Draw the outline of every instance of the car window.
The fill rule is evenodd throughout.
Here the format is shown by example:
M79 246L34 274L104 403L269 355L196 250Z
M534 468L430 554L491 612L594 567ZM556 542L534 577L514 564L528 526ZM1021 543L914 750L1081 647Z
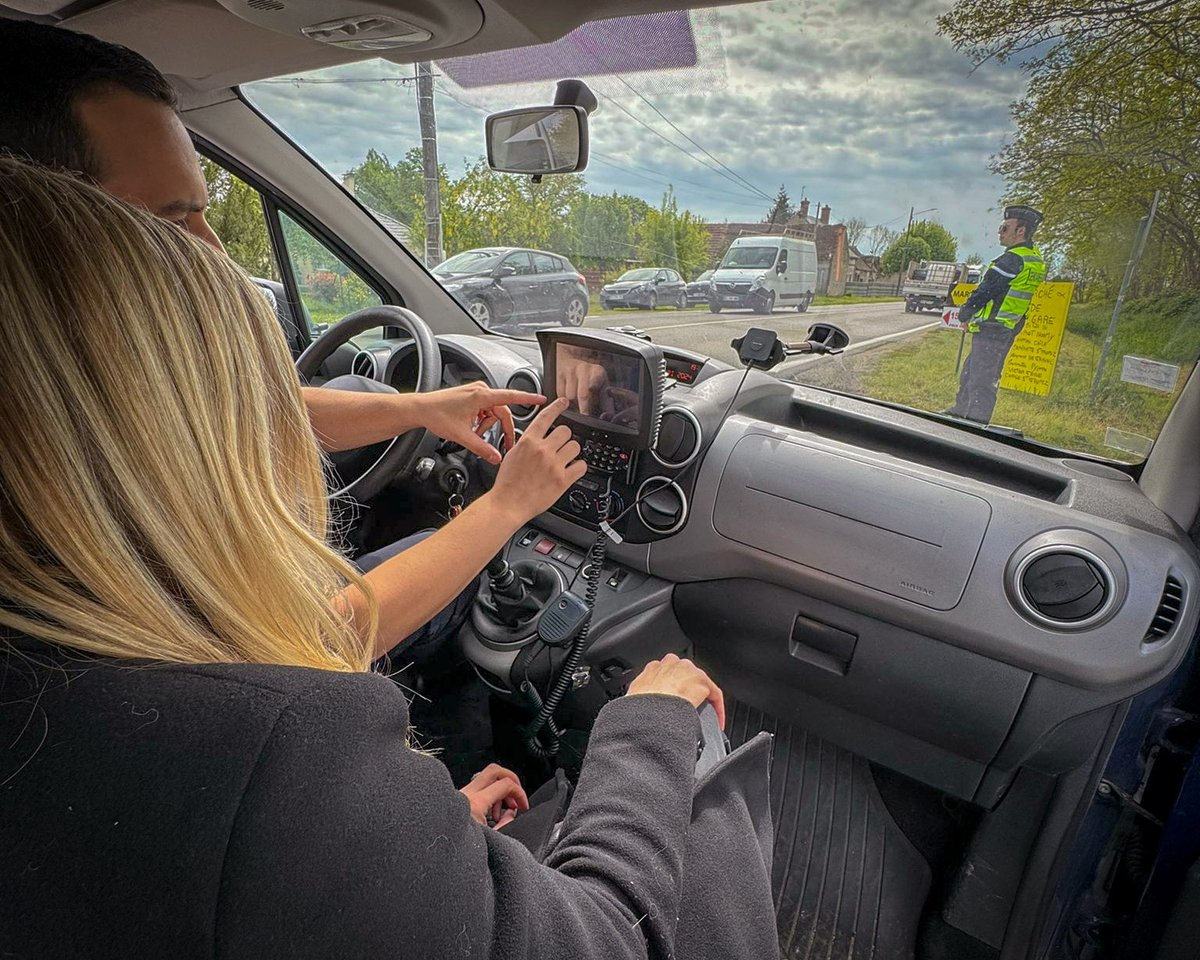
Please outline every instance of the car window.
M532 256L535 271L540 274L556 273L562 271L562 265L559 259L546 254L538 253L534 253Z
M278 281L282 275L271 243L261 194L235 174L211 159L200 155L200 166L206 182L209 202L205 212L205 217L210 226L223 243L227 254L253 277Z
M310 329L318 330L360 309L382 304L381 298L363 279L324 243L286 213L280 213L280 220L287 252L288 265L295 280Z
M517 276L527 275L531 275L534 271L529 254L525 252L516 252L505 257L501 265L504 267L511 267Z

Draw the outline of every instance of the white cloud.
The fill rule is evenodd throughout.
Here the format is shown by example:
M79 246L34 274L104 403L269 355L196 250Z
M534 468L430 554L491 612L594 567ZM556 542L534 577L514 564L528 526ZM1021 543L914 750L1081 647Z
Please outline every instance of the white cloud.
M987 162L1011 133L1008 105L1023 94L1024 78L1014 66L987 65L977 70L936 33L935 19L950 0L910 0L881 7L867 0L776 0L766 3L699 11L692 16L701 62L692 69L589 78L602 106L592 118L592 147L599 155L586 174L592 190L631 192L655 203L670 181L682 204L708 219L753 219L765 212L769 202L729 178L697 150L660 118L638 92L714 156L772 197L781 182L796 201L802 194L833 207L834 220L854 216L902 227L910 209L937 208L936 218L962 239L963 253L995 250L996 206L1004 185L987 171ZM396 158L420 143L412 83L270 84L251 87L250 97L335 175L358 163L371 146ZM440 157L453 174L483 153L483 112L550 97L551 83L462 90L444 75L438 80L437 110ZM413 69L376 61L320 72L324 79L411 78ZM621 108L686 149L673 147L623 112Z

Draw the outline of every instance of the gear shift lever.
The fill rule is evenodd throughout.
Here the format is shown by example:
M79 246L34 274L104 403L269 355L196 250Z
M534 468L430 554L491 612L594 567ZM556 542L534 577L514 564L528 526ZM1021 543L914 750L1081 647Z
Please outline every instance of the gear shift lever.
M486 568L491 594L490 603L481 596L481 602L488 607L488 611L496 620L511 627L529 619L541 609L541 602L529 593L525 582L503 557L503 553L498 553L489 563Z

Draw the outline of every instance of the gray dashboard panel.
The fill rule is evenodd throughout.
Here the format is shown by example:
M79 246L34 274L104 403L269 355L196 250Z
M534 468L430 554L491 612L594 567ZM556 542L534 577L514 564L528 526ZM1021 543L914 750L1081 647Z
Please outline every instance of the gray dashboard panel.
M769 436L754 432L740 438L729 457L714 506L713 527L724 537L798 563L820 568L832 575L940 610L952 609L959 602L992 513L986 500L915 475L911 470L880 465L860 457L827 450L803 438Z
M1200 572L1190 543L1075 509L1068 503L1051 502L886 454L742 415L730 416L706 456L693 495L691 517L680 533L650 545L649 573L676 582L752 577L793 589L1027 670L1085 688L1110 690L1115 697L1137 690L1167 673L1181 658L1195 630L1200 597ZM949 610L936 610L915 599L902 598L838 575L829 569L828 556L840 544L816 543L803 529L786 531L795 544L788 557L726 537L717 526L718 504L730 484L736 492L745 489L745 473L729 462L737 446L746 437L760 437L773 444L798 445L860 463L866 476L875 467L880 477L903 473L987 502L993 514L960 600ZM1124 578L1124 596L1111 618L1085 631L1060 631L1040 626L1021 616L1005 589L1006 568L1024 545L1048 531L1063 531L1064 542L1085 535ZM1142 642L1156 611L1168 572L1185 584L1185 605L1172 633L1150 645ZM1114 485L1130 501L1133 514L1144 510L1144 498L1134 484L1119 484L1077 473L1077 482ZM977 535L974 527L966 532L965 553ZM889 490L881 484L876 496L886 500ZM777 514L780 527L788 520Z

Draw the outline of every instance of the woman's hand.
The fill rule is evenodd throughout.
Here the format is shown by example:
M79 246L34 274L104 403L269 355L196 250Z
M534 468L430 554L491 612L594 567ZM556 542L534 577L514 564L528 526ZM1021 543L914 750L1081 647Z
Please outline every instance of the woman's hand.
M721 730L725 728L725 709L722 691L702 670L689 660L683 659L674 654L668 654L660 660L651 661L630 685L626 695L664 694L681 697L698 708L706 702L713 704Z
M514 423L508 404L539 405L546 403L546 398L541 395L512 390L493 389L480 382L476 382L416 395L420 408L419 413L421 424L440 438L456 443L490 463L498 465L501 461L501 453L483 439L483 435L496 423L501 423L506 450L512 450L515 443Z
M577 459L582 449L565 424L551 428L556 417L567 408L567 400L560 398L544 408L524 431L520 440L505 454L490 495L512 513L517 527L544 512L560 498L570 486L586 474L586 463Z
M529 810L528 800L516 774L496 764L490 764L459 791L466 796L470 804L472 818L481 825L488 826L489 818L494 829L499 829L515 819L517 812Z

